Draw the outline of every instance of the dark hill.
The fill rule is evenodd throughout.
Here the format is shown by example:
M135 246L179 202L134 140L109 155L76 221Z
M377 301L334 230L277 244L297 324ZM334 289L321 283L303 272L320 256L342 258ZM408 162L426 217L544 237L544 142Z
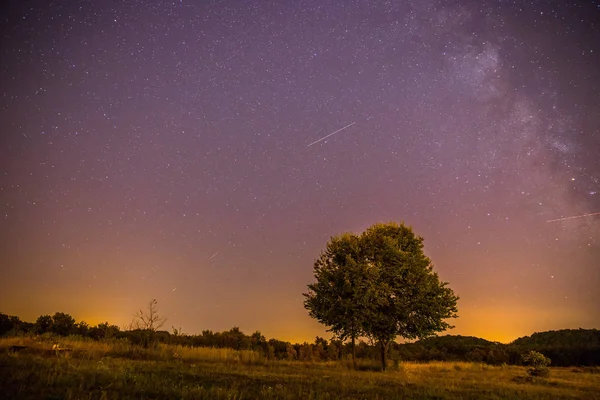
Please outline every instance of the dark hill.
M435 336L420 340L414 343L407 343L394 346L396 352L401 360L426 361L434 360L441 361L468 361L487 362L493 364L509 363L513 361L508 353L505 345L488 341L477 337L456 335L448 335L444 336ZM519 357L517 355L513 357L516 361Z
M509 344L502 344L475 337L458 335L436 336L420 340L416 342L396 345L392 347L398 359L409 361L469 361L484 362L492 364L522 364L522 355L531 350L537 351L550 358L553 366L591 366L600 364L600 330L594 329L566 329L568 330L551 331L536 333L530 336L520 338Z
M423 339L415 342L424 346L433 347L461 346L471 347L480 346L490 346L496 343L480 338L471 336L453 335L446 335L442 336L435 336Z
M539 352L552 359L552 365L560 366L579 365L583 366L600 365L600 330L594 329L564 329L566 330L550 331L535 333L530 336L519 338L509 345L509 347L518 348L522 353L532 349Z
M594 329L583 329L568 329L553 331L537 332L532 335L519 338L512 342L511 344L522 346L537 346L570 347L579 347L583 346L594 347L600 347L600 330Z

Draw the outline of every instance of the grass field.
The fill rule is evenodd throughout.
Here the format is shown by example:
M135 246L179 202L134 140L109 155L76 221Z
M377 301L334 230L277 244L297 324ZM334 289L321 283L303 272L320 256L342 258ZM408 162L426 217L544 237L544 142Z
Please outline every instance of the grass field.
M59 342L65 351L52 350L54 342L50 339L14 338L0 340L0 397L8 399L286 399L578 399L600 399L600 374L597 369L563 368L552 368L550 378L529 378L524 367L508 366L491 366L475 363L400 363L384 373L373 370L377 364L361 363L359 371L351 370L346 362L310 363L278 361L269 361L256 352L225 349L194 348L160 345L153 349L139 349L124 341L102 342L67 340ZM18 352L9 351L9 347L15 345L28 346Z

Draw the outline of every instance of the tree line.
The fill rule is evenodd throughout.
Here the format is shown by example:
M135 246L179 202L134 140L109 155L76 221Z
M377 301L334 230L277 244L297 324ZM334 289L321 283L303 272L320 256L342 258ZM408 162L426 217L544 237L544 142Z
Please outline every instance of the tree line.
M34 335L52 334L58 336L69 336L73 335L98 340L107 339L115 337L122 330L117 326L105 322L92 326L84 321L76 322L74 318L67 313L57 312L53 315L40 315L34 323L23 321L18 317L0 313L0 336L11 336Z
M323 338L317 337L314 343L291 344L290 342L273 339L268 340L261 332L257 331L249 335L245 334L237 326L222 332L214 332L210 330L205 330L200 334L195 335L183 334L180 329L173 327L172 332L155 329L161 326L164 320L160 318L161 324L152 323L147 319L138 317L156 314L143 312L136 314L136 319L124 329L106 322L92 326L83 321L78 322L69 314L58 312L53 315L41 315L33 322L22 321L19 317L0 313L0 337L11 337L29 335L41 335L59 338L68 336L99 341L126 340L132 344L144 347L153 346L159 343L195 347L229 348L235 350L251 350L260 352L269 359L280 359L310 361L341 360L346 353L347 346L339 340L333 340L329 341ZM149 308L156 304L153 299Z
M68 314L58 312L51 316L43 314L33 322L25 322L18 317L0 313L0 336L7 337L29 335L41 335L57 337L71 336L100 341L125 340L140 346L159 343L198 347L228 348L238 350L251 350L259 352L270 360L290 360L310 362L349 360L352 356L353 350L351 343L335 339L316 337L314 342L292 343L275 339L267 339L259 331L246 335L237 326L222 332L205 331L196 335L182 334L180 329L150 331L146 329L122 329L106 322L92 326L82 321L78 322ZM576 329L544 332L521 338L509 344L497 343L474 337L456 335L434 336L411 343L390 343L389 358L395 362L410 361L424 362L431 361L454 361L481 362L494 365L509 364L519 365L523 364L522 355L531 350L537 351L552 359L552 366L600 366L600 329ZM359 339L355 344L354 351L357 360L378 361L380 356L378 345ZM151 343L144 342L151 337Z

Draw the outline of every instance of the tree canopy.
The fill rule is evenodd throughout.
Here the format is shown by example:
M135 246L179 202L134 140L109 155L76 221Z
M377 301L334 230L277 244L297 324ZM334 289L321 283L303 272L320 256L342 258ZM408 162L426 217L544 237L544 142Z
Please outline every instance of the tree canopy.
M338 237L331 238L325 250L315 262L314 271L316 282L308 285L309 291L305 296L305 307L309 311L309 315L328 327L341 340L351 339L353 351L353 362L356 366L355 345L356 338L363 334L362 325L364 318L362 314L366 307L363 303L366 299L364 295L368 287L366 264L360 262L361 258L360 240L357 236L350 234L345 234Z
M314 267L315 282L309 285L304 304L311 317L315 318L342 340L366 335L380 345L382 368L386 369L386 357L389 343L399 336L410 339L427 337L451 327L445 319L457 317L457 297L445 282L441 282L430 260L423 252L423 238L416 236L410 227L391 222L386 224L375 224L360 235L348 233L330 239L325 250L316 261Z

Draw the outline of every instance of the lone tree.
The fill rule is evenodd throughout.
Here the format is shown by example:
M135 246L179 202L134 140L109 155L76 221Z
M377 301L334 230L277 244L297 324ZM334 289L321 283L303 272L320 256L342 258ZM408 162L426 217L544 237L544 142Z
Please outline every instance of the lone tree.
M147 311L139 310L135 315L135 317L131 325L135 329L139 329L146 330L154 332L161 328L164 324L166 322L166 318L159 316L158 309L158 303L156 299L152 299L149 303L147 307Z
M366 336L378 342L380 349L382 370L386 369L389 343L399 336L409 339L423 338L452 327L444 319L457 317L457 298L445 282L441 282L430 261L423 253L423 238L414 235L410 227L393 223L375 224L360 235L348 234L330 239L326 250L315 263L315 283L308 285L309 290L304 304L311 316L327 326L342 339Z

